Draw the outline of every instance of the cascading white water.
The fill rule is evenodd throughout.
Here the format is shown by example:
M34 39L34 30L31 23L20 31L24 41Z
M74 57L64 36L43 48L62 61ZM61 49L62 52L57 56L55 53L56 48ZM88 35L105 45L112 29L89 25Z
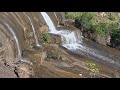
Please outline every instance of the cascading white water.
M75 35L76 32L74 31L70 32L72 31L67 30L63 30L57 31L52 21L49 16L48 16L46 12L41 12L42 15L48 26L49 26L50 32L51 33L60 35L62 40L62 45L67 48L70 49L77 49L78 47L78 43L81 39L79 38L82 36L78 36L81 34L77 34Z
M51 19L47 14L46 12L41 12L41 14L43 17L45 21L49 27L51 33L55 33L56 31L56 29Z
M67 48L70 49L77 49L79 45L79 43L81 39L76 37L75 33L77 32L72 32L68 34L64 34L63 36L63 33L61 39L62 37L62 45Z
M67 35L68 34L64 35L62 42L63 40L63 44L68 44L72 43L77 44L77 41L75 36L75 32L71 32L71 33Z
M23 60L21 56L21 52L18 40L16 35L12 29L8 24L4 22L4 23L12 34L16 43L16 45L18 53L18 58L21 62Z
M41 46L38 41L38 39L36 34L35 29L29 16L27 15L23 12L25 15L29 20L32 27L33 32L35 40L36 45L37 47L41 47Z

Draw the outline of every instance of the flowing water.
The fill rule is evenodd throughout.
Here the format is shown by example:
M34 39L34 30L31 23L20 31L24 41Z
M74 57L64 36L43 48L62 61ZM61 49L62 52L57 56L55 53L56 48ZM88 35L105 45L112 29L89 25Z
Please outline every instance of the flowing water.
M38 41L37 35L36 34L35 29L32 23L31 18L27 15L26 15L27 14L23 12L27 18L28 18L32 27L33 32L35 40L36 45L37 47L41 47L41 46Z
M51 19L52 18L48 18L50 17L46 14L48 13L42 12L41 13L44 19L49 27L49 29L51 33L55 33L56 31L55 27Z
M86 41L83 37L82 39L82 35L81 32L77 31L72 31L72 32L68 30L63 30L57 31L55 27L55 26L50 18L47 14L48 13L42 12L41 13L44 19L49 27L51 33L52 32L53 34L57 34L61 36L62 42L62 46L68 49L73 52L78 54L83 55L88 58L90 58L96 61L97 61L108 64L110 66L114 68L119 70L120 68L120 60L119 56L117 57L111 54L107 51L107 49L105 50L102 48L103 46L98 45L95 43ZM90 45L91 43L91 47Z
M12 29L8 24L4 22L4 23L13 36L16 43L16 47L18 52L18 59L22 61L21 52L18 40L16 35Z

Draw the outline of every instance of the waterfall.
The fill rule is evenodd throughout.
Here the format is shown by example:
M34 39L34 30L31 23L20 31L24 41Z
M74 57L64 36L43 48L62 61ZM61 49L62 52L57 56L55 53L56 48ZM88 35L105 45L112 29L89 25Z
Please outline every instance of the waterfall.
M74 49L74 50L79 48L79 43L81 43L81 38L82 37L78 36L77 32L74 31L68 34L64 34L63 36L63 33L61 39L62 37L62 45L67 48L70 49Z
M29 20L32 27L33 32L35 40L36 45L37 47L41 47L41 45L39 44L37 36L35 32L35 29L29 16L27 15L23 12L25 15Z
M21 52L19 44L17 37L10 26L6 23L4 21L4 23L10 31L12 34L16 43L16 45L18 53L18 59L22 61Z
M50 31L50 33L56 34L61 36L62 44L62 46L66 47L64 48L73 49L77 49L79 45L79 44L81 41L81 36L80 35L82 34L78 34L82 32L79 31L79 33L76 31L63 30L57 31L52 21L49 16L48 16L46 12L41 12L42 15L44 19L49 27Z
M41 12L41 14L43 17L45 21L49 27L51 33L55 33L56 31L56 29L51 19L47 14L46 12Z

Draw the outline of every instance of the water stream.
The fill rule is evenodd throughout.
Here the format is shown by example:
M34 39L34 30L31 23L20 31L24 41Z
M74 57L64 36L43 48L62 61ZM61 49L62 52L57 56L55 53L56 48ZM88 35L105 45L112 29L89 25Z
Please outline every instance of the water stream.
M27 15L26 15L27 14L23 12L27 18L28 18L32 27L33 32L35 41L37 47L41 47L41 45L39 44L37 36L35 30L34 25L32 23L31 18Z
M18 52L18 58L21 62L23 60L21 56L21 52L18 40L16 35L12 29L8 24L4 22L4 23L13 36L16 43L16 47Z

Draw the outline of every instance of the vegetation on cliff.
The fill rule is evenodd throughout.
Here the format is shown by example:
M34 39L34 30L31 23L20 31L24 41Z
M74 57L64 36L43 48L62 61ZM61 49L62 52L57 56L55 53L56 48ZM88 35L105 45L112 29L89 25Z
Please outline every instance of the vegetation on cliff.
M75 26L81 30L82 31L88 34L90 33L91 34L92 34L91 37L89 37L90 39L95 40L96 38L96 36L103 37L106 39L109 35L111 38L111 42L112 40L111 46L117 46L112 44L120 43L120 30L119 25L120 27L119 21L119 17L118 13L112 12L105 12L107 13L103 12L66 12L65 14L67 19L71 19L75 20ZM87 35L89 36L91 35L89 35Z

